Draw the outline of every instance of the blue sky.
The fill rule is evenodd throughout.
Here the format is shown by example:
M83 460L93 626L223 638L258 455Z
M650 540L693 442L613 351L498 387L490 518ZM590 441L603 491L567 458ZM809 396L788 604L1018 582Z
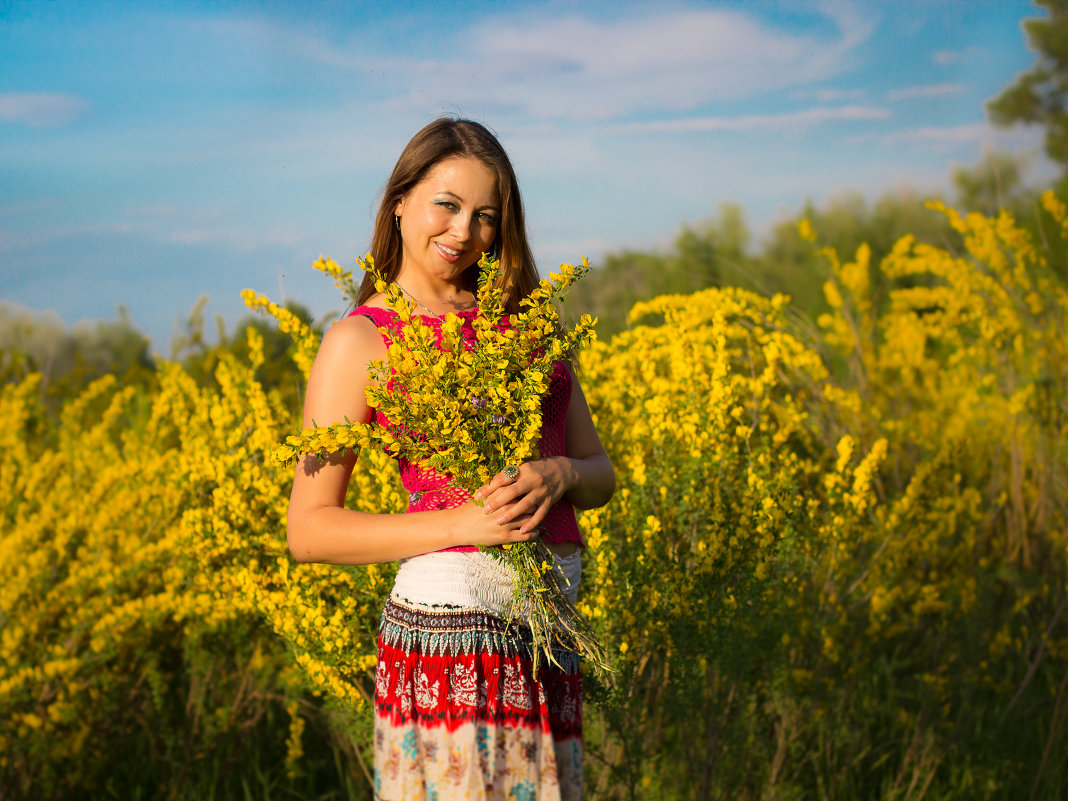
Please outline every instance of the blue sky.
M585 253L595 263L606 251L668 247L681 226L715 216L723 202L741 203L756 234L803 206L853 190L871 198L904 186L929 194L947 190L953 165L972 165L991 149L1035 154L1035 181L1043 177L1038 130L998 130L987 124L983 104L1033 63L1019 21L1041 12L1023 0L914 0L851 2L472 2L310 3L252 2L0 2L0 299L38 310L53 309L69 325L84 319L113 318L120 302L165 356L175 327L202 295L210 296L207 311L233 324L245 312L238 293L245 287L304 303L318 316L342 307L332 283L309 266L322 253L347 266L366 250L376 197L409 135L441 113L458 113L491 125L511 155L522 185L534 250L544 270Z

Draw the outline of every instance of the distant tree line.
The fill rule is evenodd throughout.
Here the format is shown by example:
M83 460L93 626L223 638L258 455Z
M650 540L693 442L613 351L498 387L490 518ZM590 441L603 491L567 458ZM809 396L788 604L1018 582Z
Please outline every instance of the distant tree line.
M59 397L75 393L100 376L109 373L119 376L125 383L150 381L155 369L148 338L134 326L125 307L120 305L115 320L66 326L56 313L51 311L37 312L12 303L0 302L0 381L19 380L29 373L42 373L42 393Z
M574 289L566 302L569 315L588 312L598 316L598 334L605 339L626 328L626 315L635 302L663 294L689 293L712 286L738 286L765 294L785 293L793 299L795 307L813 319L827 309L822 287L827 279L825 262L815 257L812 245L801 238L797 226L802 219L810 221L821 246L834 247L843 258L850 258L863 242L871 248L872 284L884 298L889 288L879 274L877 265L902 235L913 234L920 240L955 247L956 239L944 216L926 208L923 201L940 199L961 210L996 215L1003 208L1040 238L1058 235L1056 226L1045 224L1036 202L1040 190L1023 185L1024 162L1015 157L995 152L974 167L957 169L953 175L953 198L924 197L905 187L870 202L858 193L843 194L818 207L809 201L797 215L777 222L756 246L741 206L724 202L717 217L695 224L684 224L670 249L663 251L625 250L609 254ZM1068 278L1068 265L1063 260L1053 267Z
M41 393L51 407L76 394L105 373L117 376L123 384L148 388L155 385L158 365L149 338L135 326L125 306L119 305L115 319L66 325L54 311L35 311L13 303L0 302L0 384L20 380L30 373L42 374ZM265 359L256 376L267 389L279 389L295 402L303 389L298 383L299 372L291 359L292 343L289 336L280 332L273 319L250 314L240 319L230 332L221 316L215 317L214 336L208 336L204 310L208 297L199 300L171 339L168 360L179 363L199 382L211 382L222 353L231 352L244 359L248 354L247 328L252 327L263 337ZM313 324L309 310L292 301L285 306L308 324Z

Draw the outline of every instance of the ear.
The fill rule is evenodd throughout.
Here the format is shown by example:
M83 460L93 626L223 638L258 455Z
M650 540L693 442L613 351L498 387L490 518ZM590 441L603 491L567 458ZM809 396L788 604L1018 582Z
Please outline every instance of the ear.
M406 196L403 196L397 203L394 210L394 216L402 216L405 202Z

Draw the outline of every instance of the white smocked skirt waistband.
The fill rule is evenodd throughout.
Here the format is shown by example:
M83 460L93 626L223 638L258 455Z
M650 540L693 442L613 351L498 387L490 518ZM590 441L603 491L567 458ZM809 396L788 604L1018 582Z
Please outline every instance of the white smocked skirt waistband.
M400 560L391 597L412 604L431 606L441 605L488 612L499 616L510 606L512 599L511 577L508 567L485 552L440 551ZM581 573L581 552L577 551L565 557L555 557L570 585L565 591L572 603L576 602Z

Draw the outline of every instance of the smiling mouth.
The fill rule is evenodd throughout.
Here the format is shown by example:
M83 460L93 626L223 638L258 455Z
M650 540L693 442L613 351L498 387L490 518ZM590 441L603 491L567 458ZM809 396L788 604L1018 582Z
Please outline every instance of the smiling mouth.
M446 255L452 258L458 257L462 251L449 248L445 246L440 243L435 243L439 250L443 252Z

